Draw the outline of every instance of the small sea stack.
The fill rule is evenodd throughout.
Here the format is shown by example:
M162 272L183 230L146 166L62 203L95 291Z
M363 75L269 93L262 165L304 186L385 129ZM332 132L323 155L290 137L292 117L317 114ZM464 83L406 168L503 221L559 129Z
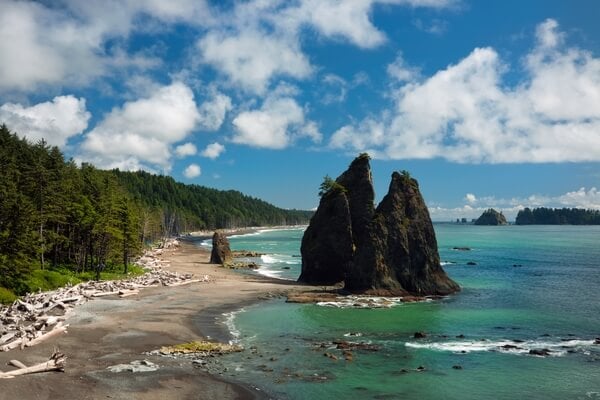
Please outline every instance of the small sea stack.
M482 213L482 215L473 223L476 225L487 225L492 226L503 225L507 225L508 223L504 215L500 212L499 212L492 208L490 208Z
M223 265L232 262L233 256L231 251L229 242L226 236L221 232L215 230L212 240L212 248L210 262L212 264L219 264Z
M321 202L303 237L301 251L303 259L302 273L298 281L313 284L328 284L344 281L345 289L353 293L384 295L446 295L460 290L459 286L447 276L440 263L436 239L429 213L419 189L418 183L406 171L393 173L388 193L375 209L373 202L374 194L368 155L363 153L353 161L348 169L334 181L327 177L321 186Z

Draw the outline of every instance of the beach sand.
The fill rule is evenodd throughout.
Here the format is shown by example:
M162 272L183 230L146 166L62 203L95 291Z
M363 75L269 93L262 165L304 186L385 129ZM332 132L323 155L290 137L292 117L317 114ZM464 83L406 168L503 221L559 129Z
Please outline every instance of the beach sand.
M0 369L6 371L12 369L5 364L13 358L30 365L46 361L56 346L68 357L65 372L49 372L18 377L13 379L0 380L0 399L188 399L255 399L266 398L260 390L224 380L195 368L190 360L143 354L161 347L209 337L219 341L228 341L230 337L226 327L218 321L223 313L236 310L270 296L284 294L290 290L307 289L292 282L238 273L208 263L210 253L184 241L178 249L164 251L162 258L171 263L168 269L198 276L209 275L212 281L207 283L194 283L186 286L148 288L141 290L139 295L125 299L111 298L94 299L76 308L68 318L68 333L49 340L33 347L0 354ZM127 364L137 360L147 360L159 366L159 370L148 372L112 372L106 368L119 364Z

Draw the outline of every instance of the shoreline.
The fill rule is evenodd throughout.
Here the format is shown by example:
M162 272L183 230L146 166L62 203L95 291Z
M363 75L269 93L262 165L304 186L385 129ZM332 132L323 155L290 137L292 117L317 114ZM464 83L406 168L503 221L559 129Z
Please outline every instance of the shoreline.
M269 395L260 389L217 375L207 373L193 366L191 360L144 354L161 347L207 338L227 342L233 337L223 322L225 312L233 312L271 297L282 296L290 290L301 291L312 287L258 275L241 274L207 263L211 253L184 239L179 248L164 251L162 258L171 264L165 270L211 276L211 282L201 282L179 287L146 288L138 295L126 299L110 298L94 299L76 308L68 317L68 334L59 336L34 347L0 353L0 364L5 365L9 360L17 359L28 365L45 361L56 346L68 357L65 373L51 372L23 376L3 382L3 393L0 398L68 398L91 399L101 398L124 399L161 399L165 398L198 399L266 399ZM149 372L110 372L107 367L145 360L158 365L158 370ZM3 366L2 370L11 369Z

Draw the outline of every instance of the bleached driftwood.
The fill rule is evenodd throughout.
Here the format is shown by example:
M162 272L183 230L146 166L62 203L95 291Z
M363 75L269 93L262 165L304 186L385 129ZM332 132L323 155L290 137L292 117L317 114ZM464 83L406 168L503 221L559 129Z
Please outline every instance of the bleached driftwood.
M62 325L62 323L59 323L50 331L30 341L25 343L25 347L31 347L44 341L50 338L62 333L66 333L67 331L68 324L66 325Z
M163 269L168 263L158 257L163 251L159 249L148 251L135 262L146 270L146 274L139 276L117 281L92 281L68 286L49 292L30 293L17 300L8 306L0 306L0 352L32 346L65 331L66 327L62 325L68 314L74 307L96 297L112 296L127 297L137 295L141 288L161 286L179 286L199 282L210 282L210 277L206 275L199 279L193 279L193 274L180 274ZM167 241L167 248L177 247L180 242L171 239Z
M6 364L14 366L18 368L27 368L27 366L21 362L17 360L11 360Z
M63 353L55 352L48 361L28 367L22 367L16 370L5 372L0 372L0 378L13 378L17 376L36 373L42 372L55 371L64 371L65 366L67 357Z

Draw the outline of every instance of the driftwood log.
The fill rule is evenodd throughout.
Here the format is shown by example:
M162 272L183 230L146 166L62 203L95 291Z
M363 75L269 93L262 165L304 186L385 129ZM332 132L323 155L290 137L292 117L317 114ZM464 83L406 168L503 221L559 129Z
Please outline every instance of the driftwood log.
M194 279L192 274L181 274L163 269L168 264L159 257L162 253L163 249L149 250L135 262L147 271L144 275L122 280L114 281L91 281L65 287L49 292L30 293L17 300L8 306L0 307L0 351L4 352L19 348L29 347L62 333L66 332L67 325L63 325L70 311L75 307L97 297L112 296L123 298L138 295L141 288L161 286L179 286L199 282L208 282L212 279L207 275ZM171 240L166 243L167 248L172 248L179 245L176 240Z
M13 378L17 376L50 371L64 371L67 357L63 354L57 351L55 351L48 361L28 367L19 361L17 360L12 360L8 363L20 369L5 372L0 372L0 379Z

